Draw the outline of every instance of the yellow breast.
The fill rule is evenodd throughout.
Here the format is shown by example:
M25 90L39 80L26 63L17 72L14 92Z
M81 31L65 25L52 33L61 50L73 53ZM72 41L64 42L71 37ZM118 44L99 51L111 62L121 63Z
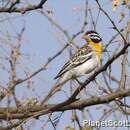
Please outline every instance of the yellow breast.
M94 43L93 41L89 41L89 44L93 47L96 52L99 59L100 61L102 58L102 51L103 47L101 42L99 43Z

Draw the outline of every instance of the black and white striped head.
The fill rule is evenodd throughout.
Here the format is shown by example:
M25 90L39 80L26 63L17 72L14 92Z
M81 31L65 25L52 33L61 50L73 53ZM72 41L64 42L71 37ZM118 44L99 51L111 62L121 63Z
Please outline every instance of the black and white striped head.
M95 43L100 43L102 40L99 34L95 31L90 30L92 31L88 31L83 35L83 39L88 40L86 41L91 41Z

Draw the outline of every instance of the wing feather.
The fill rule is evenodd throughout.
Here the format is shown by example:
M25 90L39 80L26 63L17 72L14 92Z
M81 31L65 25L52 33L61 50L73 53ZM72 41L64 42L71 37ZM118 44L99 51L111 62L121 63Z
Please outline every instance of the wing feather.
M81 64L82 64L88 60L92 58L92 53L93 55L92 51L92 47L88 45L85 45L75 53L70 59L62 68L55 78L54 79L61 77L63 74L72 69L80 65Z

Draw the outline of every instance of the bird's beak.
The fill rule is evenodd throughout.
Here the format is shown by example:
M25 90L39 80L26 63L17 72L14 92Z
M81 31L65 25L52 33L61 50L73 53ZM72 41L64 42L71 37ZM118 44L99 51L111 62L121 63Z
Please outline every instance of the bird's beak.
M87 35L83 35L82 38L83 39L88 39L88 36Z
M82 39L85 39L85 35L84 36L83 34Z

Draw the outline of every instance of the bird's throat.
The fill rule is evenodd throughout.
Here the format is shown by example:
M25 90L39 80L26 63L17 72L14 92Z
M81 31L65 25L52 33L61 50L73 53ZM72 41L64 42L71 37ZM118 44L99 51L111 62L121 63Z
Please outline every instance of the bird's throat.
M95 43L91 41L91 42L88 43L95 49L95 50L99 59L100 61L102 57L102 49L103 49L101 41L100 43Z

